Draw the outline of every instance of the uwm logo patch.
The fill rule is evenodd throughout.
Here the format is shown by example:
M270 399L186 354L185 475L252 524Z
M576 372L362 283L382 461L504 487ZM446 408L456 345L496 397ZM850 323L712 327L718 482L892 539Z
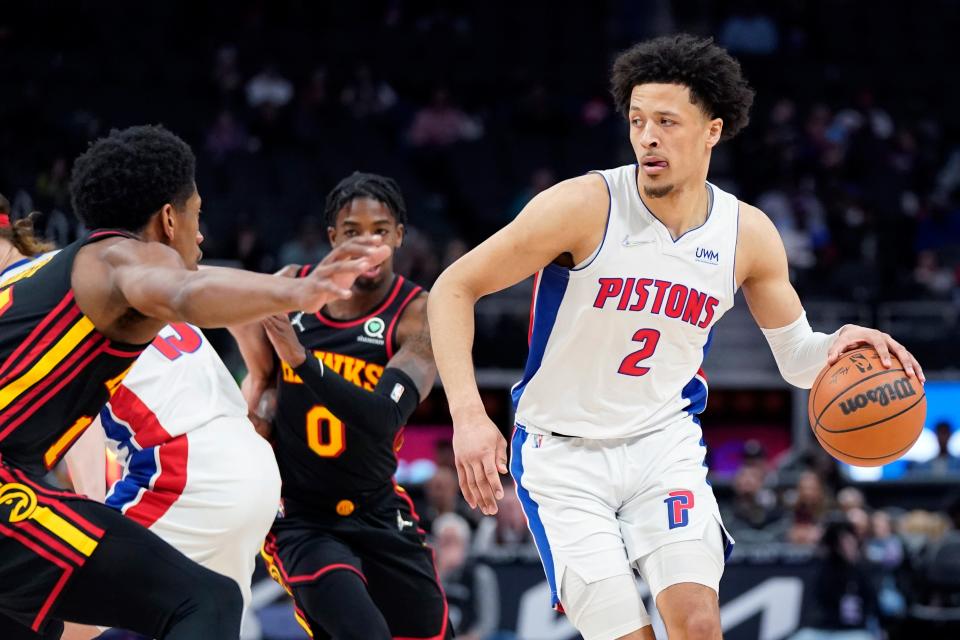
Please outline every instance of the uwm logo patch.
M696 261L715 265L719 265L719 253L716 251L700 247L696 249L695 257Z
M694 494L688 490L672 490L664 501L667 508L667 512L669 529L683 527L689 525L689 510L694 507Z

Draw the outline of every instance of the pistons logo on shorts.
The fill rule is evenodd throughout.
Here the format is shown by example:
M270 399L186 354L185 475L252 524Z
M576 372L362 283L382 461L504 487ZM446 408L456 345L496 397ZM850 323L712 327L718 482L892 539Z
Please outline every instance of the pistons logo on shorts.
M689 525L689 518L688 511L694 507L694 494L688 490L672 490L664 501L667 508L667 513L669 529L683 527Z

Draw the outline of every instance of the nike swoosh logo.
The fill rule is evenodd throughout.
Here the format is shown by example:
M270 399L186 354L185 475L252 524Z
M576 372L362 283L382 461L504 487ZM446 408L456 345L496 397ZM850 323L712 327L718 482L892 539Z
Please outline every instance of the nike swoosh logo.
M625 247L631 247L649 244L656 242L652 239L632 240L627 234L623 239L621 244Z

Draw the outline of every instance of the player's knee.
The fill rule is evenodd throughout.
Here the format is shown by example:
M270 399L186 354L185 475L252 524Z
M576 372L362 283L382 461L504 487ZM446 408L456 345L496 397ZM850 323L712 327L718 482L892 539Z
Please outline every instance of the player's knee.
M588 583L576 572L568 568L564 572L562 579L561 596L564 609L569 619L586 640L623 636L650 624L650 618L641 599L635 582L631 574L624 574Z
M685 613L681 623L683 630L680 637L690 640L718 640L722 637L719 617L715 615L713 611L693 610Z

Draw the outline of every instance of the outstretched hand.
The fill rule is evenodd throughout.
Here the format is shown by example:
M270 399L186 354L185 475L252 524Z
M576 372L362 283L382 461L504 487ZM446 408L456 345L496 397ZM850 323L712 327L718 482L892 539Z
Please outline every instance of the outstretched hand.
M889 369L892 365L891 353L902 363L906 376L918 379L921 383L925 382L925 376L917 359L902 345L889 335L878 330L854 325L845 325L828 351L828 366L833 365L845 351L849 351L857 347L867 345L873 347L877 352L884 367Z
M349 289L358 275L364 271L380 264L389 258L392 252L391 248L382 244L382 238L378 236L364 236L352 238L334 248L320 263L310 276L320 272L321 276L329 278L333 283L342 288ZM357 260L362 261L363 268L354 273L352 266Z
M388 259L392 252L391 248L382 244L382 239L378 236L354 238L336 247L324 259L303 281L306 286L300 309L308 313L315 313L330 300L350 298L351 293L350 289L358 276Z
M460 488L466 501L471 508L478 508L486 515L492 515L498 512L497 500L503 498L503 489L499 474L507 474L507 442L496 426L481 410L475 415L455 426L453 440L453 445Z

